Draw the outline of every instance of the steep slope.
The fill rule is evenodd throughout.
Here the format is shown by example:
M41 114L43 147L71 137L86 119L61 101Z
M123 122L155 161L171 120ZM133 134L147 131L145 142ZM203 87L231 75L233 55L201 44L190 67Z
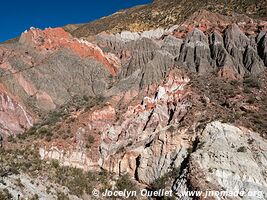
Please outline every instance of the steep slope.
M66 30L70 31L75 37L86 37L94 35L104 31L107 32L115 33L127 30L130 31L141 31L153 29L160 27L167 28L182 23L195 12L204 9L226 15L235 16L244 14L254 18L262 19L266 20L267 12L267 2L264 0L240 0L236 1L232 0L199 0L201 1L193 0L155 0L153 3L124 10L107 17L95 21L87 24L80 25L75 29L70 29L67 26Z
M266 174L266 163L259 160L265 160L266 148L266 140L264 140L257 134L243 128L239 128L218 122L211 122L202 133L199 139L199 143L194 152L190 155L188 163L181 176L176 182L174 187L180 197L184 198L182 189L186 188L185 190L205 191L208 190L205 194L190 196L190 199L198 198L203 199L207 198L210 199L220 198L235 199L267 199ZM237 195L232 195L228 193L214 194L214 191L235 191Z
M118 58L112 54L102 52L100 48L88 42L73 38L61 28L55 29L47 29L43 31L37 29L33 29L23 33L18 42L3 44L0 47L1 63L0 61L2 92L3 96L2 100L2 115L1 119L4 132L8 135L20 132L34 123L35 119L63 104L71 100L74 96L78 95L97 96L103 93L109 84L110 78L116 74L120 67L120 62ZM7 119L10 123L4 123Z

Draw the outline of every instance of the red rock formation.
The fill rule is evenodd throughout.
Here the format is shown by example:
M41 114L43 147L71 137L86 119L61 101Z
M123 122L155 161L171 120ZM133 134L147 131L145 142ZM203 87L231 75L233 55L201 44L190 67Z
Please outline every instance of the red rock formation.
M36 29L31 28L29 31L25 31L20 38L20 43L22 43L33 47L43 52L43 53L57 51L63 48L66 48L71 50L78 55L82 57L92 57L96 59L104 65L108 69L110 73L114 76L121 67L120 60L114 55L110 53L105 53L97 46L84 40L80 39L73 38L70 34L66 32L61 28L48 28L44 30Z
M28 112L24 106L19 103L21 101L16 100L16 97L12 96L13 95L6 93L7 89L2 85L0 83L0 127L1 135L5 138L10 135L21 133L29 128L33 125L34 121L33 115Z

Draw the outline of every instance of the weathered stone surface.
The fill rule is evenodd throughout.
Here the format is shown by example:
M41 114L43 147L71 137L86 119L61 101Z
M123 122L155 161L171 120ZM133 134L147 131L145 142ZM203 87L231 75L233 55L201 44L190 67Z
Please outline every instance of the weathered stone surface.
M161 47L161 49L165 50L170 53L175 57L173 58L177 58L178 60L180 53L183 42L183 40L170 35L168 35L168 36L164 38L163 43Z
M259 52L264 52L263 48L267 45L261 45L264 39L264 34L262 33L257 37L256 28L248 38L244 33L245 27L241 22L240 25L232 24L230 18L223 26L217 29L210 27L209 32L203 26L198 29L193 27L185 32L182 31L180 26L171 32L165 31L165 35L160 39L142 38L140 33L132 32L127 32L131 40L122 39L121 37L104 34L100 34L97 39L100 46L107 51L111 51L121 58L123 66L119 76L120 78L127 79L140 85L148 85L162 78L162 73L166 68L165 63L168 62L168 65L183 65L191 71L202 74L213 71L218 71L221 76L234 79L242 77L245 73L260 74L265 68L262 60L264 56ZM131 37L138 34L141 37ZM254 23L251 27L257 26ZM164 59L164 64L160 61ZM208 13L204 14L207 18ZM221 16L220 20L224 20ZM133 85L129 83L125 85ZM160 58L156 60L153 58ZM184 36L180 34L185 34Z
M168 71L168 69L172 67L174 62L167 52L161 50L158 44L152 40L145 38L128 44L131 46L129 50L131 52L131 56L120 72L119 77L122 80L131 78L136 79L134 86L144 87L151 84L160 82L165 76ZM132 87L134 85L129 84L125 84Z
M258 37L258 51L261 58L263 59L265 66L267 66L267 33L265 32L261 32Z
M210 55L210 50L209 46L208 39L203 32L198 29L194 29L191 33L188 34L183 45L179 59L180 63L181 62L192 71L195 72L202 74L207 72L212 71L213 66L212 65L212 61Z
M93 151L89 153L85 147L85 137L81 141L79 148L72 144L65 147L59 145L63 142L56 142L52 145L46 145L39 151L43 159L57 158L62 165L74 166L87 170L102 168L117 174L128 173L141 183L149 185L172 169L180 166L186 159L188 155L188 149L192 148L195 135L187 135L186 128L169 131L183 119L191 105L187 98L188 92L185 88L189 80L182 71L173 68L182 62L185 68L201 74L216 71L221 75L232 79L239 78L247 72L258 74L263 69L263 64L256 50L256 42L254 37L248 38L236 25L232 25L226 31L225 35L216 31L209 36L196 28L184 39L176 37L170 34L160 39L140 38L134 33L127 32L124 36L103 34L98 35L95 42L104 54L111 52L119 58L122 66L110 87L104 95L110 99L109 106L95 111L89 114L78 117L80 121L76 133L84 127L84 135L89 135L93 131L102 133ZM106 90L102 88L99 92ZM83 74L91 74L87 72Z
M159 39L164 35L165 31L163 28L158 28L158 29L147 31L142 32L141 37L152 39Z
M211 56L215 61L215 63L220 72L223 77L228 76L235 77L238 73L239 75L240 71L236 66L235 61L228 53L224 46L224 43L223 38L218 32L214 32L210 37L211 51Z
M2 125L3 129L10 134L15 134L23 132L29 125L28 120L32 125L34 120L29 118L37 119L39 113L45 113L62 105L69 101L76 95L97 96L103 94L108 87L110 81L110 77L116 74L121 66L120 60L113 53L104 53L98 46L83 40L79 40L74 38L60 28L54 29L46 29L42 31L38 29L32 29L23 33L20 38L19 42L15 42L10 44L0 44L0 80L4 95L7 95L11 98L16 97L17 106L17 111L3 109L1 117ZM24 114L18 114L21 112L27 114L29 120L23 119ZM3 100L2 106L6 107ZM22 107L26 111L21 111Z
M225 124L218 122L211 122L204 130L199 138L199 142L196 151L191 154L189 160L186 177L187 181L185 183L192 189L203 191L209 190L216 191L241 192L257 192L261 194L261 196L246 196L242 198L247 200L266 199L267 195L267 182L266 177L267 161L266 157L267 151L267 146L266 141L257 134L243 128L238 128L232 125ZM238 197L229 197L229 199L242 199ZM177 180L177 187L181 182L180 178ZM214 196L210 199L216 199ZM178 186L175 190L179 190Z
M32 29L23 33L22 34L19 40L19 43L31 47L35 48L45 53L44 51L56 51L62 48L69 49L75 53L79 56L87 58L93 57L94 58L105 66L109 71L114 76L120 67L120 62L118 58L111 54L103 53L101 49L97 46L92 44L85 40L81 39L80 40L72 37L71 35L66 32L61 28L57 28L53 29L49 28L42 31L38 29Z
M152 141L148 144L146 146L138 158L138 163L135 176L138 181L142 183L149 184L153 183L154 181L163 176L170 171L174 169L179 169L183 161L187 156L188 150L191 146L190 139L190 135L186 134L186 130L182 131L183 130L175 130L172 132L167 130L163 130L156 135Z
M55 140L51 143L41 143L40 146L39 153L42 159L46 160L53 159L58 160L60 165L64 166L68 166L80 168L86 171L91 170L100 170L98 162L100 158L99 146L100 138L99 132L105 131L113 124L116 119L115 109L109 105L107 105L97 110L87 113L80 115L76 123L75 135L72 141L70 142L63 139ZM89 136L94 137L92 144L90 142L90 149L87 145Z
M246 48L244 55L244 61L243 59L244 66L247 70L253 74L259 74L263 71L265 67L263 62L258 55L257 52L252 46L248 45Z
M6 138L8 136L18 134L26 130L32 126L35 120L32 116L32 114L28 112L24 106L19 103L21 102L16 101L14 97L10 97L9 95L4 92L0 91L0 130L2 137Z
M155 39L159 39L164 35L165 31L164 29L160 28L158 28L158 29L146 31L139 33L138 32L122 31L121 33L117 33L116 36L116 37L121 39L126 42L129 41L135 41L142 38Z
M122 31L120 34L116 34L116 36L120 38L124 41L127 41L136 40L140 38L140 34L139 34L135 32L126 31Z
M241 75L248 71L254 74L258 74L264 70L264 66L262 62L257 54L257 49L255 49L251 46L249 45L251 44L250 40L239 28L236 24L233 24L226 29L225 34L225 46L229 54L234 58L237 70L238 70Z
M186 98L188 92L184 88L189 79L180 75L178 70L174 70L168 77L165 84L159 86L154 94L151 95L154 97L144 97L141 104L133 106L129 106L127 111L122 115L120 120L104 132L102 136L101 149L101 158L99 163L101 167L108 170L119 174L127 172L145 184L149 184L170 170L174 167L178 167L185 156L190 143L190 136L186 136L183 130L176 130L172 127L172 124L177 124L182 117L187 111L190 105ZM171 128L173 128L173 132L170 132ZM157 163L161 163L160 167Z

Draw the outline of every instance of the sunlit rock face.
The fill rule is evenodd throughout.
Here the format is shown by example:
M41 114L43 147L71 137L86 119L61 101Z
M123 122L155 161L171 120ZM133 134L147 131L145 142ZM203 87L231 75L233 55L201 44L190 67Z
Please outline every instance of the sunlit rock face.
M190 94L190 88L185 88L189 81L189 79L185 74L178 70L173 70L168 75L166 80L149 89L148 96L144 96L137 102L130 103L127 107L126 111L119 116L113 107L121 98L132 98L136 95L134 92L113 98L108 105L82 116L86 125L85 127L82 121L75 134L76 141L73 145L66 144L62 141L56 141L49 143L43 143L40 152L42 159L56 159L63 165L77 167L87 170L96 170L105 169L118 175L128 173L132 176L136 176L144 184L149 184L166 173L173 167L178 167L187 155L187 149L190 147L193 136L185 135L186 129L176 129L176 126L186 113L191 105L188 99ZM102 132L100 139L96 139L95 143L99 148L89 150L85 146L87 135L93 132ZM158 167L157 162L162 162L162 168ZM151 168L147 167L148 164Z
M34 122L34 117L33 119L32 114L25 110L26 108L17 101L14 97L10 97L9 95L4 92L0 91L0 102L1 100L0 109L0 130L4 138L5 137L21 133L26 130L30 128L32 126Z
M31 28L30 30L23 32L18 42L10 44L0 44L0 57L2 104L1 124L6 133L11 134L21 133L28 128L33 125L34 121L39 118L39 113L45 113L59 106L64 104L70 100L76 95L96 96L104 93L108 86L111 77L116 75L121 67L120 59L111 53L105 53L97 46L84 40L73 38L71 35L60 28L51 29L51 28L43 30ZM14 104L11 109L10 104Z
M44 30L36 29L32 29L23 33L20 38L19 42L22 44L27 45L42 51L42 53L57 51L61 49L69 49L78 56L86 58L90 58L90 57L94 58L105 66L112 75L115 75L120 67L120 60L112 54L106 53L106 54L98 47L90 43L85 40L73 38L69 33L65 32L62 28L57 28L53 29L49 28Z
M244 25L250 18L237 19L235 25L233 18L211 13L207 11L200 11L191 16L181 25L176 25L166 29L160 28L142 32L136 32L124 31L115 35L104 33L99 34L89 41L75 38L61 28L50 28L43 30L32 28L21 35L19 41L0 45L1 73L1 78L3 86L3 93L9 94L17 102L19 111L10 112L3 108L2 127L12 126L6 133L13 134L21 133L32 125L38 118L38 113L53 110L69 101L76 95L97 96L104 96L108 98L113 98L113 105L121 98L125 104L142 92L143 104L148 101L145 94L160 96L166 88L162 81L167 81L171 70L178 67L200 75L214 72L223 77L231 79L240 79L246 74L258 75L265 69L266 51L266 34L264 21L251 22L248 27ZM151 97L152 101L147 104L153 110L146 110L140 117L150 118L163 127L170 125L166 122L172 113L167 102L164 108L159 97ZM138 123L138 112L134 112L133 117L137 122L130 120L127 125L119 124L119 126L129 126L133 123ZM137 131L141 130L147 120L144 120ZM199 26L194 25L193 20L198 20ZM216 25L215 19L220 21L221 26ZM258 34L257 27L261 27L262 31ZM126 120L128 115L129 109L124 115ZM158 130L154 124L149 132L153 129ZM157 111L162 116L156 118ZM140 110L143 105L137 105ZM172 110L177 109L174 104ZM117 130L116 124L112 127ZM214 18L209 18L210 13ZM186 75L182 78L186 81ZM12 120L12 123L4 123Z
M189 146L189 137L181 138L184 130L177 130L172 133L169 129L173 124L177 124L186 113L191 103L186 99L190 93L185 87L189 80L187 77L183 77L178 71L172 71L167 78L165 83L159 86L151 97L144 97L141 104L129 106L126 112L122 115L120 120L104 132L102 136L101 147L100 151L101 155L100 163L102 167L110 171L120 174L127 172L133 176L135 175L140 182L147 184L151 183L169 170L171 166L178 166L186 155L186 150ZM160 161L162 166L157 166Z
M244 199L266 199L267 192L266 171L267 161L266 157L267 149L266 141L256 133L244 128L239 128L232 125L224 124L216 121L209 124L207 126L199 138L198 145L196 151L191 154L187 166L183 171L187 173L183 178L178 179L174 187L180 194L183 190L195 188L195 189L201 191L209 190L212 191L225 191L238 193L242 191L245 192ZM234 199L243 199L240 197L231 197Z
M42 142L39 151L41 158L46 160L53 159L58 160L61 165L74 167L81 168L86 171L91 170L100 170L99 161L101 154L99 151L99 147L101 140L99 133L104 131L114 123L116 119L115 109L109 105L108 105L89 113L85 113L78 117L75 127L75 131L73 140L71 142L67 142L63 139L55 140L52 142ZM88 143L88 136L93 134L91 133L95 132L94 139L94 144L89 150L86 144Z
M156 37L146 36L138 32L122 32L116 35L100 34L96 36L97 44L102 48L115 54L121 58L123 67L120 74L120 78L127 78L132 81L134 80L141 85L145 85L150 84L163 78L164 72L169 70L170 66L176 65L183 66L191 71L199 74L203 74L216 71L220 76L232 79L240 78L246 74L253 74L257 75L264 71L265 67L265 38L267 25L265 21L252 22L248 24L249 18L240 18L234 20L233 18L211 13L207 11L202 11L196 13L192 16L180 26L173 26L173 29L167 29ZM159 32L159 29L149 32L153 35ZM194 20L198 20L198 27L196 23ZM216 21L216 19L222 22Z
M77 167L86 170L98 170L103 169L118 175L129 174L133 179L146 186L151 186L158 179L174 169L181 168L181 176L173 186L178 192L181 188L185 190L206 181L193 179L196 162L202 162L204 158L195 156L200 151L197 147L211 138L200 139L199 135L205 134L196 129L197 122L193 120L191 125L179 127L188 115L188 110L192 109L192 90L187 72L191 72L201 75L215 72L219 76L232 80L240 79L246 74L258 75L265 70L264 59L264 43L265 33L258 34L254 32L250 37L244 34L242 26L234 24L228 24L220 29L215 29L208 33L203 27L188 29L180 35L177 26L171 32L166 30L162 36L158 30L144 34L133 32L124 32L115 35L103 33L96 36L91 42L105 52L110 52L120 60L121 65L114 80L104 96L109 98L104 106L79 117L75 134L75 138L81 138L77 142L64 146L64 141L43 144L40 153L43 159L56 159L63 165ZM86 137L94 132L101 132L96 138L95 146L89 152L85 145ZM218 181L223 188L227 181L219 178L221 172L218 171ZM214 122L207 126L205 130L214 125L219 126L232 126ZM200 170L205 174L207 166L201 166ZM203 186L203 190L212 186L213 184ZM220 153L217 151L213 155L221 157ZM259 49L263 49L261 55ZM232 129L240 129L233 126ZM212 179L207 177L208 182Z
M266 22L245 17L224 16L204 10L195 13L180 24L171 25L167 28L158 28L142 31L123 31L116 33L103 32L92 37L76 38L61 28L50 28L43 30L33 28L24 32L18 40L0 45L0 130L6 142L7 136L20 134L32 127L51 111L59 110L69 102L78 96L88 103L92 98L100 99L87 106L75 105L71 109L63 107L67 114L58 121L45 127L56 135L46 140L38 135L33 143L38 146L40 158L45 161L57 160L61 166L80 168L86 171L96 171L105 170L117 176L127 174L143 187L152 187L156 181L175 169L180 169L174 180L173 190L179 192L191 189L236 190L259 190L266 191L266 141L250 130L234 125L218 122L216 117L223 108L235 116L238 111L231 107L232 104L240 104L240 111L251 110L261 111L260 107L247 105L242 95L231 97L224 102L214 101L209 93L208 79L215 78L233 83L240 81L241 85L235 85L235 90L240 90L244 76L259 76L266 70L267 48ZM194 77L207 77L207 84L200 88L195 86L202 81L192 82ZM263 97L257 97L255 101L262 101ZM223 89L218 84L218 90ZM205 106L200 108L200 104Z

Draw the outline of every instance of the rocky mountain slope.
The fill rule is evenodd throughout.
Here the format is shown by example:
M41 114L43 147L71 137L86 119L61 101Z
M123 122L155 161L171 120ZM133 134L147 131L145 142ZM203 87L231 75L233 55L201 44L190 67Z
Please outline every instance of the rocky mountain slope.
M267 2L263 0L202 0L198 1L192 0L154 0L151 4L140 6L125 10L120 11L112 15L93 22L79 25L69 25L64 28L77 37L88 37L103 32L115 33L127 30L128 31L144 31L154 29L161 27L166 28L183 23L189 17L196 12L203 9L213 12L219 13L224 15L238 17L242 18L246 15L255 19L261 19L266 20L267 12Z
M267 193L267 125L266 121L267 113L267 25L264 7L266 2L240 1L225 2L227 6L220 1L181 1L159 1L152 4L129 9L89 24L41 30L33 28L22 33L19 39L0 44L0 130L2 140L0 175L0 199L20 198L31 199L93 199L92 191L109 189L128 190L147 189L151 191L162 189L171 190L175 193L170 199L205 199L205 191L222 191L239 193L235 196L210 195L207 199L267 199ZM202 194L184 195L189 191L202 191ZM141 16L134 21L136 28L131 25L134 15ZM150 18L144 13L150 14L152 8L154 17ZM231 9L238 11L239 15L233 15ZM169 7L173 7L173 12L165 12ZM148 199L139 195L137 199ZM210 12L211 9L219 12Z

